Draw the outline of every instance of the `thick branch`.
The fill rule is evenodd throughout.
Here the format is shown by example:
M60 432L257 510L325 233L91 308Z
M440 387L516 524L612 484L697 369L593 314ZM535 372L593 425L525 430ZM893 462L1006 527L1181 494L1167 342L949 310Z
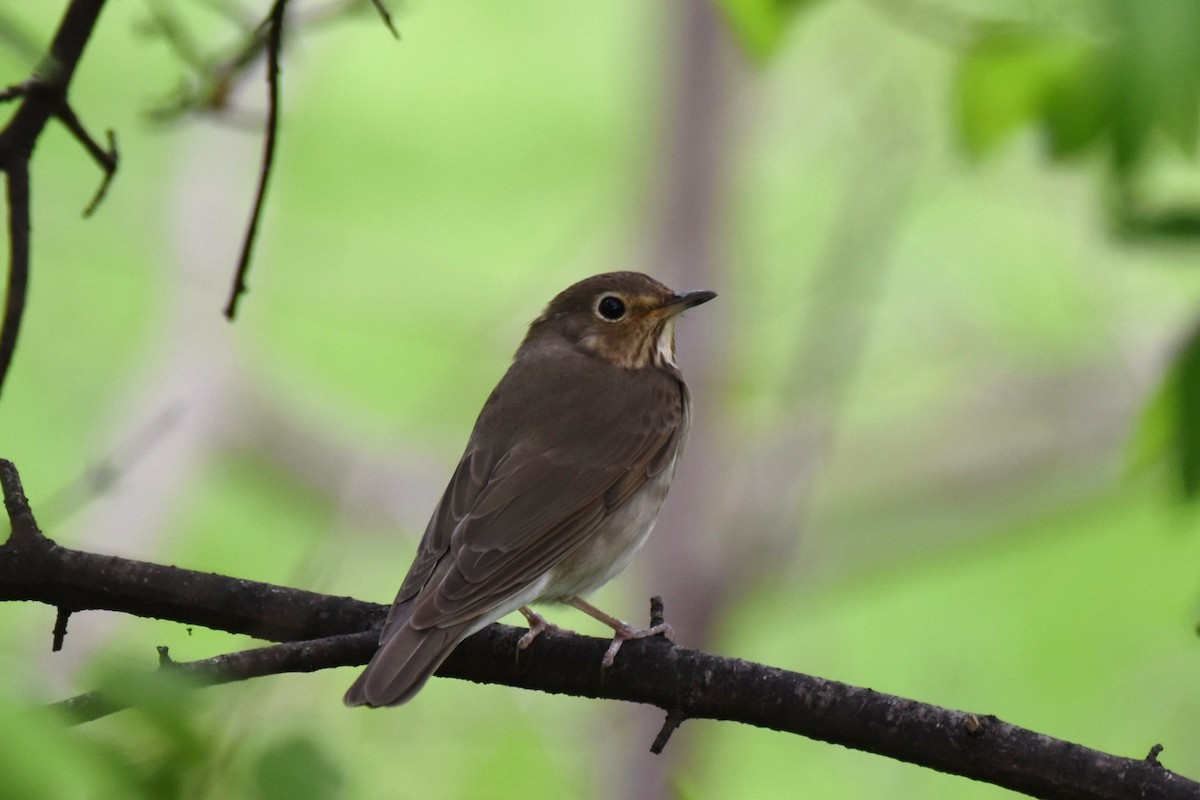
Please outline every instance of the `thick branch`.
M547 632L516 660L516 642L525 631L496 623L462 643L437 673L442 676L578 696L648 703L670 711L674 723L691 718L730 720L835 743L1049 798L1192 798L1200 795L1200 786L1150 761L1120 758L1004 723L992 716L954 711L828 680L674 646L659 638L626 643L614 667L602 673L598 667L608 640ZM32 544L0 546L0 600L35 600L72 610L103 609L167 619L285 642L334 636L339 638L224 656L187 668L211 682L364 663L371 653L371 634L354 636L378 623L385 607L355 600L62 548L47 539ZM101 698L73 701L87 706L84 717L109 711Z
M276 641L311 639L368 629L382 619L386 607L342 597L335 597L213 574L63 548L47 539L32 546L10 543L0 548L0 601L37 601L76 612L90 610L116 611L143 617L171 620Z

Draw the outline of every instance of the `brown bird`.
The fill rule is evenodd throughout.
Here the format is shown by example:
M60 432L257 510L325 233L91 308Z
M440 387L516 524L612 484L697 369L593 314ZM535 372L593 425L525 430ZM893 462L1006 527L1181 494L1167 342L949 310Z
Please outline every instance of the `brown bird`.
M346 705L392 706L413 697L460 641L513 611L522 611L531 627L517 646L525 649L542 631L555 627L528 607L536 601L556 601L571 605L612 627L616 635L602 662L609 667L623 641L668 632L667 625L638 630L581 600L623 570L650 534L673 477L689 428L689 393L675 361L674 322L679 313L716 297L709 290L677 293L647 275L617 271L584 279L560 293L531 325L508 370L485 403L463 455L427 527L417 553L382 629L379 649L344 697Z

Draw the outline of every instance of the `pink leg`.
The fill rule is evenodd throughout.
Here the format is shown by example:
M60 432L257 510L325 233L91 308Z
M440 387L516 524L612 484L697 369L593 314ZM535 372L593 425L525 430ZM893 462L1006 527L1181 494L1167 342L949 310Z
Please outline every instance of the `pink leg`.
M524 606L518 609L525 617L530 627L529 631L517 642L517 654L528 647L542 632L548 631L567 633L573 632L548 622L544 617L531 609Z
M663 635L670 641L673 636L673 630L669 624L662 624L643 629L636 628L606 613L577 597L572 597L563 601L614 629L614 638L602 660L602 666L606 668L612 666L617 653L624 642L631 639L636 639L659 635Z

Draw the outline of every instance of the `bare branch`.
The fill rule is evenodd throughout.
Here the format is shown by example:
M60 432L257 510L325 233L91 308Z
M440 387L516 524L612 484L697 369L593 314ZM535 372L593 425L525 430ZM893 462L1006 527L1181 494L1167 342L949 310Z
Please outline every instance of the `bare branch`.
M165 647L160 649L160 668L181 674L193 680L198 687L216 685L289 672L310 672L322 669L361 664L370 658L378 643L378 633L369 631L320 639L292 642L228 654L193 662L172 662ZM55 703L50 707L64 710L75 723L91 721L128 707L128 703L108 697L102 692L94 691Z
M68 5L46 56L33 77L5 92L4 99L24 98L12 117L0 132L0 171L7 173L7 197L9 208L9 269L3 322L0 326L0 388L2 388L11 368L24 309L30 267L29 228L29 163L36 142L49 119L62 114L65 107L68 87L104 4L104 0L72 0ZM111 156L115 167L115 149Z
M400 36L394 24L392 16L382 0L370 0L372 4L378 12L384 24L396 40L400 40Z
M278 127L280 57L285 8L288 0L275 0L267 20L267 42L268 68L267 72L268 102L264 148L255 200L237 267L231 293L223 314L232 322L235 318L239 299L247 290L246 280L274 159Z
M26 161L15 160L6 167L6 197L8 206L9 271L6 289L3 321L0 325L0 390L2 388L11 368L26 303L30 255L29 241L30 227L30 194L28 165Z
M92 199L84 209L83 217L90 217L104 197L115 174L119 159L113 130L106 131L108 149L101 147L86 130L70 105L64 101L58 110L56 115L100 167L104 174L101 183Z
M1107 754L1007 724L992 716L950 710L833 681L679 647L660 637L628 642L612 668L597 668L609 640L547 630L518 660L513 657L524 630L495 623L460 644L438 671L437 675L591 698L615 699L651 704L668 711L668 719L652 747L659 752L673 731L684 719L728 720L801 735L980 780L1039 797L1064 799L1189 798L1200 796L1200 785L1161 767L1156 754L1140 761ZM29 546L0 546L0 600L37 600L70 611L106 609L209 627L294 644L249 651L168 668L190 670L207 683L365 663L371 655L386 607L351 599L67 549L44 537L26 535ZM14 530L34 523L12 463L0 461L0 474ZM88 694L66 704L82 720L119 709L119 702ZM661 616L661 603L654 602L654 613Z

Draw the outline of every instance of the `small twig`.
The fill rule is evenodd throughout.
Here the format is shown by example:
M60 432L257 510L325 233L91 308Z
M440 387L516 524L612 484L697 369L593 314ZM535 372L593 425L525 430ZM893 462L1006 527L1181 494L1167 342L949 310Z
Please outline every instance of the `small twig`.
M0 459L0 487L3 493L5 506L11 525L11 534L6 547L17 547L48 542L38 527L23 489L18 471L11 461Z
M72 612L72 610L65 606L58 606L57 608L55 625L52 631L53 640L52 643L52 651L57 652L62 650L63 645L67 631L68 620Z
M119 159L115 133L111 128L105 131L109 149L103 153L109 159L104 165L104 176L93 197L83 211L83 218L90 217L104 198L115 174Z
M1154 744L1144 760L1152 765L1160 767L1162 766L1158 759L1158 755L1164 750L1164 746L1160 743Z
M184 405L179 401L164 408L110 451L87 464L79 476L58 488L39 503L39 517L51 530L94 499L108 492L156 448L179 422L184 412Z
M382 0L370 0L378 12L386 26L396 40L400 40L400 36L394 24L392 16L384 4Z
M116 145L115 134L112 130L106 131L108 148L102 148L87 131L69 104L64 100L55 115L68 129L103 171L104 177L93 198L85 208L83 214L85 218L90 217L105 195L118 167L118 154Z
M650 627L653 628L665 624L664 602L661 596L653 596L650 600Z
M676 707L668 711L663 725L651 746L650 751L654 754L661 754L672 734L687 718L686 714L681 710Z
M29 80L9 86L0 91L0 103L9 102L25 96L28 92Z
M287 0L275 0L267 20L268 88L268 103L263 156L260 169L258 186L250 219L238 263L230 296L224 311L225 317L232 322L235 318L239 299L247 290L246 281L273 163L277 139L278 123L280 59L284 13Z
M158 655L158 665L160 669L168 669L176 666L176 662L172 660L169 654L169 646L156 646L156 650Z
M192 662L179 662L171 660L167 646L158 646L159 669L190 678L197 688L234 682L288 672L310 672L334 667L358 665L366 661L378 645L378 631L367 631L312 640L293 642L232 653ZM66 711L75 723L87 722L122 710L137 702L126 698L112 698L100 691L93 691L52 704L48 707Z

